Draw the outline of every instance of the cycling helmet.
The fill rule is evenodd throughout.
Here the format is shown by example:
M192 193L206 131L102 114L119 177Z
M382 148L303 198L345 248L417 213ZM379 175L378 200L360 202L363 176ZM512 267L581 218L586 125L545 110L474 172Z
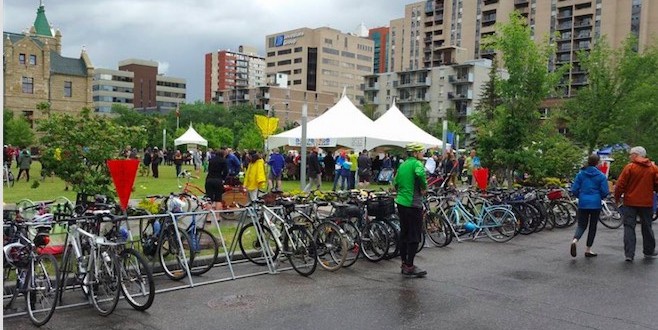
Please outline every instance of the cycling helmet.
M175 213L179 213L186 212L188 209L188 202L182 198L173 196L168 200L167 204L167 207L168 211Z
M410 143L406 145L406 150L409 152L421 152L425 150L424 146L418 143Z

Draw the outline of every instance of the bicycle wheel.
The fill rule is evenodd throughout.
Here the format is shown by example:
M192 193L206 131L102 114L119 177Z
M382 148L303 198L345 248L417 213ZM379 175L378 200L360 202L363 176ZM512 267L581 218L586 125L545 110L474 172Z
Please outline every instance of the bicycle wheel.
M185 231L179 230L181 242L186 242L181 246L176 235L176 233L172 224L170 224L162 231L158 245L158 255L160 263L166 276L173 280L179 280L183 278L187 275L187 271L190 261L194 259L194 251L190 250L189 237Z
M552 214L552 217L554 221L554 228L564 228L568 226L571 221L572 216L570 210L564 204L557 202L551 202L547 211Z
M316 253L318 261L321 267L330 271L335 271L341 268L346 261L348 249L347 242L347 238L343 230L339 226L332 222L328 221L324 221L315 228L313 236L317 248Z
M219 250L219 243L216 237L206 230L202 228L197 228L193 231L188 231L191 247L189 247L193 252L193 258L188 262L191 266L190 270L192 275L201 275L209 271L214 266L217 261ZM183 245L187 248L187 242L183 241Z
M566 228L567 227L571 226L577 222L577 206L575 203L568 201L564 200L566 201L562 201L562 203L567 211L569 215L569 222L566 224Z
M400 227L399 220L391 219L379 220L386 228L386 233L388 236L388 242L389 244L386 252L383 259L388 260L393 259L399 255L399 249Z
M421 235L416 252L416 253L420 252L423 248L425 244L426 240L425 233L424 229L422 232L421 230Z
M604 201L605 205L602 208L600 215L600 222L606 227L611 229L615 229L620 228L623 223L621 215L619 211L614 202L607 200Z
M491 239L496 242L505 242L510 240L514 237L517 230L517 221L511 211L500 208L495 208L488 210L484 217L482 225L485 234Z
M340 221L338 224L344 232L346 236L347 240L347 250L346 259L342 266L345 267L349 267L354 264L357 260L360 254L360 234L356 226L352 223L348 221Z
M28 287L28 291L25 296L26 298L26 305L29 317L32 322L35 326L41 326L48 322L54 313L57 303L58 295L59 271L57 261L53 255L45 254L37 257L34 263L34 271L31 283Z
M315 271L318 262L317 253L317 249L312 235L304 227L296 225L289 229L289 236L286 236L284 243L284 249L288 259L294 270L303 276L310 276Z
M85 298L89 297L89 291L88 286L82 284L86 271L80 270L81 264L85 266L89 257L89 251L88 247L83 247L82 252L83 256L80 262L77 261L72 246L69 246L68 251L64 257L60 271L59 298L62 299L63 291L70 282L75 286L79 285Z
M257 228L251 223L247 223L241 230L238 236L238 242L243 256L253 263L259 265L267 265L265 255L258 235ZM275 239L270 229L262 224L263 235L262 239L269 245L269 250L272 254L272 260L276 260L280 251Z
M155 296L155 286L151 268L146 261L146 260L140 253L133 249L128 248L123 250L120 255L121 290L128 303L136 310L143 311L147 310L152 304Z
M370 222L366 224L361 232L361 250L366 258L371 261L376 262L383 259L389 247L387 228L381 222Z
M435 246L440 247L444 247L450 244L452 240L452 232L449 227L445 220L439 217L437 213L431 212L426 212L424 216L425 220L427 234L429 238Z
M29 221L35 216L36 212L36 208L32 208L35 204L32 200L28 199L20 199L15 205L16 208L21 216L28 221ZM25 208L30 207L29 210Z
M92 303L101 316L108 316L113 312L118 302L121 291L121 279L119 261L116 256L114 251L106 248L100 247L99 257L93 259L88 274L90 281L89 290Z

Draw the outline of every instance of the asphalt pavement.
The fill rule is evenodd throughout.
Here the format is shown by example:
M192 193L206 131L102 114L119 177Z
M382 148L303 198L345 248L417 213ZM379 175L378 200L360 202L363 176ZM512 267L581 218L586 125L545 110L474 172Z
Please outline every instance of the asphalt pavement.
M418 255L416 264L428 270L428 277L411 279L401 276L399 259L376 263L360 260L352 267L333 273L319 269L308 279L292 271L250 277L157 294L153 306L146 312L133 311L125 301L120 301L116 311L108 317L100 317L91 306L59 310L43 329L377 329L658 329L658 260L642 258L639 228L637 254L634 263L624 262L622 238L623 229L610 230L600 225L594 247L597 258L584 258L584 235L576 259L569 256L569 246L575 227L543 232L527 236L519 236L506 243L496 243L484 238L460 243L454 242L445 248L427 247ZM26 316L4 319L4 329L28 329L32 327ZM195 282L228 276L227 267L217 267ZM235 264L235 274L244 274L265 269L248 264ZM159 277L157 288L182 284Z

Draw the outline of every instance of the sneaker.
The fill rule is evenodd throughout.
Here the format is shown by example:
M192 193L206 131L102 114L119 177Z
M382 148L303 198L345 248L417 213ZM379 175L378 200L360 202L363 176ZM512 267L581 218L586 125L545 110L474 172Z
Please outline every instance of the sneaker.
M596 257L597 255L596 253L592 252L585 252L585 257L588 258Z
M627 262L633 262L633 257L626 257L625 260Z
M571 244L570 249L570 253L572 257L576 257L577 255L577 247L575 242L574 242L572 243Z
M420 277L424 277L427 273L427 272L416 266L405 266L402 271L402 274L409 276Z
M647 258L657 258L658 256L658 252L656 251L653 252L649 254L644 254L644 257Z

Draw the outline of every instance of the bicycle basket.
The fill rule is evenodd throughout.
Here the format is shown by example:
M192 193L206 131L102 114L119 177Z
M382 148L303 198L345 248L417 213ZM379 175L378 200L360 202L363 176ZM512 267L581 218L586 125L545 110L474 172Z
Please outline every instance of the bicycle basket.
M563 197L562 192L561 190L553 190L548 193L547 196L549 200L555 200L560 199Z
M273 193L268 193L264 195L263 194L262 199L263 201L266 206L274 206L276 205L276 201L277 195Z
M368 215L380 218L386 217L395 214L395 210L394 199L391 197L381 197L373 199L367 201L367 207Z

